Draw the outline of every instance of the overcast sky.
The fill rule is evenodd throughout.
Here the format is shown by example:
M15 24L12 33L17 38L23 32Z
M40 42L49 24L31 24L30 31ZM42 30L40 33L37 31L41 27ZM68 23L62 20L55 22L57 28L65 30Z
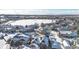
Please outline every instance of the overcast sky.
M11 10L5 9L6 10L0 9L0 14L20 14L33 15L53 15L66 14L79 14L79 10L77 9L26 9L28 10L22 9L18 9L20 10L16 9L17 10L9 9Z

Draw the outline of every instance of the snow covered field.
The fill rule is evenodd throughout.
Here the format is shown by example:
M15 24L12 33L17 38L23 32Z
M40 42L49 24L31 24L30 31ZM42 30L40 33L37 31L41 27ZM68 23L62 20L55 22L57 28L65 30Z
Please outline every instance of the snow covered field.
M15 21L10 21L5 24L17 25L22 25L22 26L35 24L36 23L40 25L42 23L51 23L52 21L53 20L43 19L25 19L21 20Z

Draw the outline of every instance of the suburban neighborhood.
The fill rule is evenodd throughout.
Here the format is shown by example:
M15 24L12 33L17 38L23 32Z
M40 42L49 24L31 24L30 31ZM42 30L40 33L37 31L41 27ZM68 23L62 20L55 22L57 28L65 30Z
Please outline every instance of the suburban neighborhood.
M6 14L1 14L0 17L0 49L78 49L79 47L79 25L78 27L79 23L79 15L13 15L11 14L7 15L9 14L4 15Z

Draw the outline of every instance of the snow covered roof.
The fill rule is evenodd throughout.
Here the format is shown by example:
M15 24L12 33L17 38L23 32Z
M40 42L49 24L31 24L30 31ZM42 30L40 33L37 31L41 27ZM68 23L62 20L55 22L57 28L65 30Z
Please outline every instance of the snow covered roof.
M18 34L14 37L18 36L25 37L30 37L28 35L22 34Z
M70 47L69 43L65 40L63 42L64 47Z

